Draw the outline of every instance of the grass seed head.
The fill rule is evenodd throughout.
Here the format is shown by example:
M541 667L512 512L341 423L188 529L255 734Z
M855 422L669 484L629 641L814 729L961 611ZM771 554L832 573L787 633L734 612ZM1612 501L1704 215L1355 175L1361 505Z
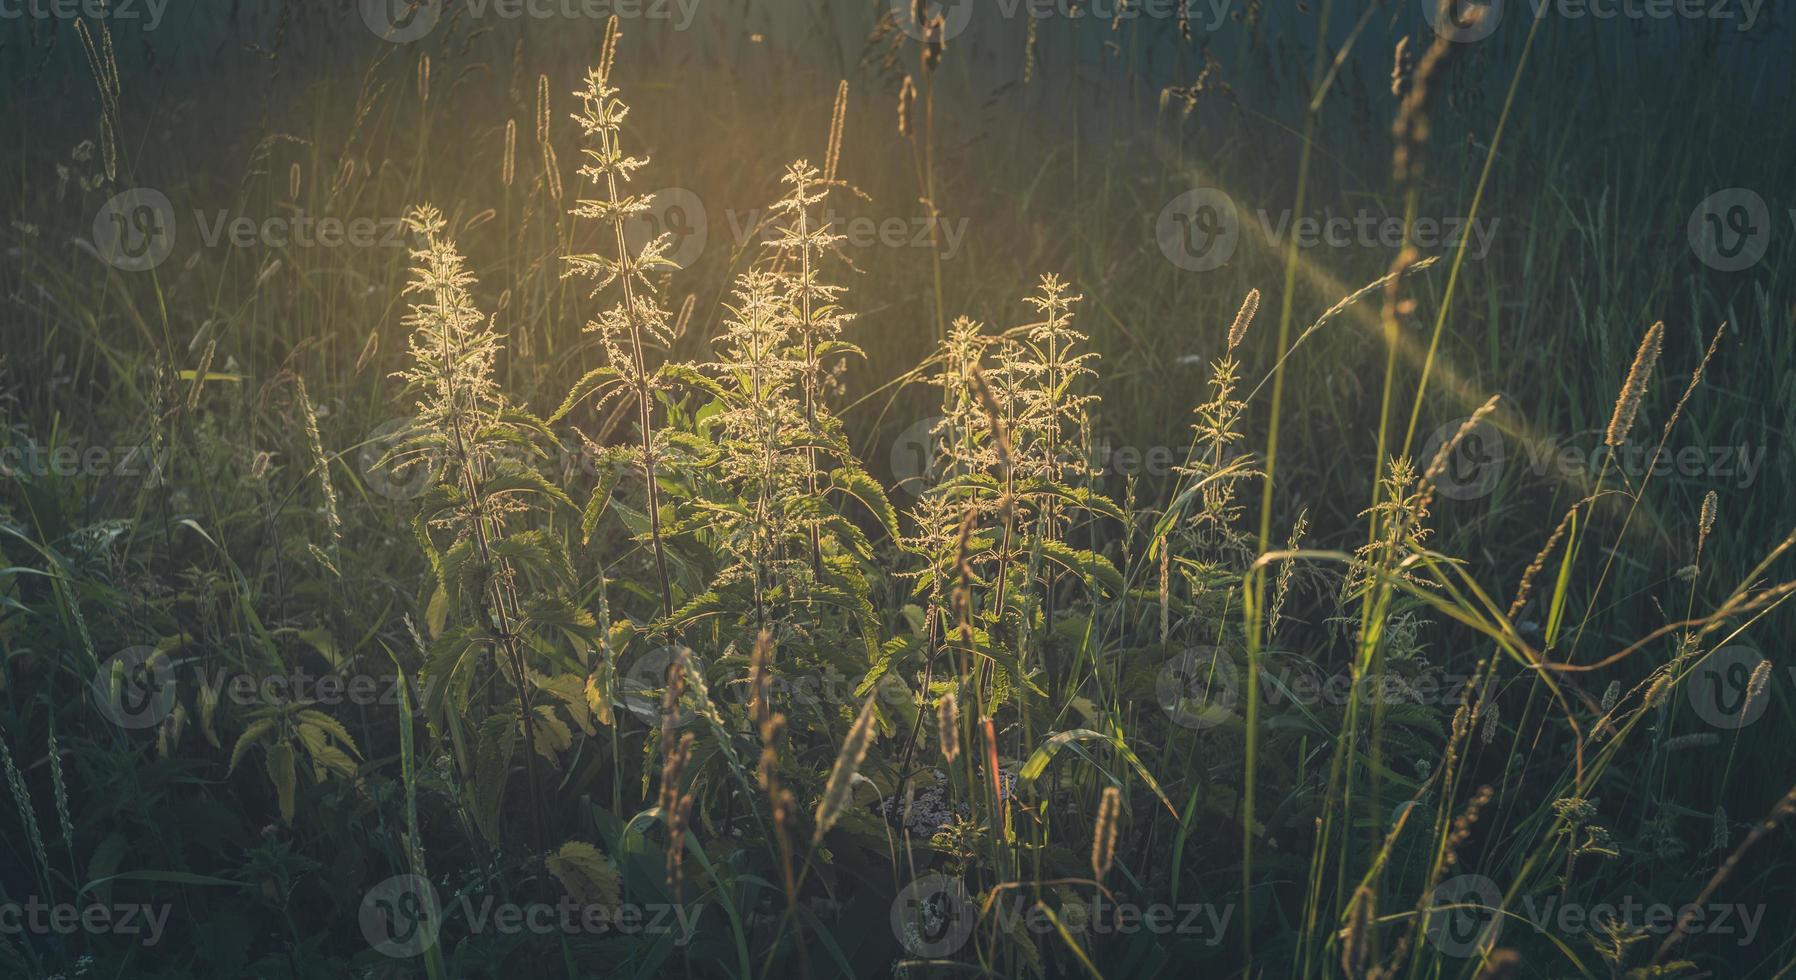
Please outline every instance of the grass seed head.
M1611 447L1621 446L1625 443L1636 419L1652 374L1656 367L1662 350L1664 325L1662 321L1653 325L1644 336L1618 398L1605 437L1605 444Z
M954 692L950 691L939 700L937 707L938 737L944 761L951 764L957 760L960 754L960 724L957 700Z
M1120 790L1114 785L1105 787L1100 801L1095 824L1091 860L1091 867L1095 878L1102 882L1114 864L1121 805Z
M1248 293L1228 333L1227 348L1231 353L1240 345L1259 309L1261 302L1261 292L1256 288Z

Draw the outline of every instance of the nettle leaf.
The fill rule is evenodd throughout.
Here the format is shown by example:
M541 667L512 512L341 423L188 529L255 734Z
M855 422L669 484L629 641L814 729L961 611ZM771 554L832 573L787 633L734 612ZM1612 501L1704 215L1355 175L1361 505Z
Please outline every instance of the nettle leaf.
M552 705L538 705L533 708L532 716L534 721L532 733L536 752L552 765L559 765L560 754L572 746L573 740L571 729L556 713ZM520 733L523 724L520 720Z
M577 654L582 655L596 643L598 636L598 624L591 613L575 605L563 595L545 595L526 600L523 607L524 616L533 627L560 632Z
M428 541L429 525L462 507L466 500L466 495L460 483L435 483L418 499L418 531L424 541Z
M603 467L598 483L583 513L581 524L582 545L589 544L593 533L609 506L617 486L627 471L625 467L617 465Z
M492 540L489 544L490 552L496 560L505 562L529 580L539 585L573 578L573 570L559 538L541 530L532 530Z
M656 372L658 376L670 380L678 381L690 387L704 391L719 399L728 398L727 390L715 380L702 372L692 364L680 362L669 362L662 365Z
M1094 581L1102 586L1113 595L1119 595L1125 591L1126 586L1123 577L1108 559L1091 551L1072 548L1057 540L1037 539L1043 555L1087 581Z
M821 360L827 357L836 355L855 356L865 359L866 355L863 349L850 342L839 340L831 340L817 344L814 352L817 359Z
M587 699L588 679L569 673L547 677L533 677L537 688L558 700L581 730L588 736L597 734L593 721L593 713Z
M664 430L657 435L664 449L678 449L681 455L669 454L670 460L679 466L667 466L657 471L658 478L671 477L682 471L690 472L695 469L701 469L714 465L720 457L717 446L702 433L682 430Z
M552 425L562 420L584 401L593 396L608 385L622 382L621 374L614 368L607 366L590 371L575 383L562 403L546 420L548 424Z
M330 737L324 729L314 724L300 723L296 729L299 739L313 768L313 778L321 783L328 773L333 772L343 777L352 779L357 775L358 767L355 761L329 741Z
M709 590L692 597L672 614L671 621L678 623L685 623L703 616L721 611L726 607L723 597L716 590Z
M880 484L857 463L850 463L830 473L829 477L831 484L852 496L875 515L881 522L888 536L895 541L899 536L899 525L896 511Z
M978 472L959 474L944 479L931 489L931 493L954 499L980 495L995 495L1003 492L1003 487L998 479L987 473Z
M272 718L265 718L253 722L247 726L236 742L232 751L227 771L227 776L234 772L242 758L251 747L271 733L279 720Z
M583 907L613 907L619 903L621 878L604 854L594 845L579 841L569 841L546 859L547 870L560 881L569 896Z
M360 757L360 753L346 727L330 716L316 709L306 709L298 712L297 719L303 724L313 726L328 734L355 755Z
M276 789L280 814L283 822L291 824L295 809L296 787L296 769L294 749L290 742L278 741L270 745L265 757L266 769Z
M293 635L317 652L334 668L342 666L342 656L333 637L328 630L321 628L306 630L275 630L274 636Z
M827 514L821 518L820 525L830 531L838 541L855 554L864 557L870 556L872 552L872 544L860 528L843 516L835 514Z
M461 715L466 709L472 678L479 660L478 654L487 644L487 638L475 630L463 629L451 633L431 645L424 668L424 705L427 718L439 723L449 714Z
M500 818L506 785L509 779L518 727L516 712L501 711L490 716L482 723L477 737L476 766L473 780L469 788L470 806L477 828L489 842L498 843L500 839Z
M535 436L549 443L553 443L557 441L546 420L539 419L534 414L523 408L515 405L509 405L499 413L499 420L502 425L509 427L521 436Z
M869 694L894 665L902 660L921 645L921 637L914 635L893 637L882 645L878 656L872 668L855 688L856 697L864 697Z
M445 628L452 603L449 592L440 582L435 589L428 604L425 617L428 636L434 640L441 636Z
M440 572L442 585L451 595L462 596L473 594L481 585L474 580L479 565L476 544L471 540L464 540L457 543L443 554Z
M493 470L486 481L483 488L489 498L533 493L542 495L573 509L578 509L565 492L537 470L509 459L500 459L493 464Z
M1047 483L1038 490L1040 494L1059 500L1080 511L1107 517L1126 525L1129 519L1120 506L1109 498L1086 487L1071 487L1057 483Z

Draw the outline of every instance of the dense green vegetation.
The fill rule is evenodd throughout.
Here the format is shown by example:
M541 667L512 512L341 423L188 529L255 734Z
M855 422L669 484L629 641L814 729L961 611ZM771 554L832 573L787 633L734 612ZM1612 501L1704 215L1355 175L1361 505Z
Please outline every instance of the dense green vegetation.
M0 414L0 975L25 977L930 976L1784 976L1795 964L1790 808L1792 465L1783 439L1796 398L1787 190L1793 161L1783 23L1623 23L1510 13L1488 38L1452 40L1411 4L1322 4L1221 17L914 16L909 4L751 6L606 20L567 12L510 19L463 4L378 37L366 4L341 2L170 12L167 31L109 12L0 21L10 84Z

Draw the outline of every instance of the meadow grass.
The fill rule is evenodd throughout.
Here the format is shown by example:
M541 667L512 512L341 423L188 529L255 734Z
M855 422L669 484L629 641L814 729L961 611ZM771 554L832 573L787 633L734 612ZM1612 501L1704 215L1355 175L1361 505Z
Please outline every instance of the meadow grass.
M1392 82L1373 9L1323 3L1289 20L1247 18L1209 47L1180 43L1175 25L1036 22L1001 35L876 27L837 46L840 10L803 8L809 58L752 31L761 8L681 34L613 20L553 36L456 17L411 47L371 40L352 9L270 4L218 51L127 46L107 22L8 25L18 86L8 204L0 563L7 902L141 903L170 913L162 939L99 930L0 934L6 975L251 976L1531 976L1782 976L1795 964L1788 817L1790 558L1791 293L1783 234L1753 271L1720 273L1691 253L1687 219L1714 189L1781 186L1792 151L1775 65L1715 71L1712 34L1665 61L1591 26L1526 21L1465 49L1415 34ZM1197 184L1225 188L1243 216L1234 260L1198 275L1163 257L1153 227L1166 202ZM149 270L112 264L93 217L130 187L165 191L185 242ZM370 247L195 242L215 215L377 217L397 233ZM1405 242L1326 250L1262 234L1259 205L1297 215L1364 207L1401 218ZM688 257L647 194L677 186L710 205L710 245ZM1411 247L1425 216L1500 219L1492 251ZM1555 91L1597 62L1641 81L1574 106ZM537 930L501 928L490 903L598 914ZM857 247L850 222L901 218L910 246ZM991 79L1001 40L1028 52L1030 83ZM210 104L194 87L237 82L255 93ZM1674 928L1623 902L1706 915ZM1688 115L1670 123L1654 98L1676 93ZM1109 450L1164 450L1157 469ZM1751 474L1714 461L1764 451Z

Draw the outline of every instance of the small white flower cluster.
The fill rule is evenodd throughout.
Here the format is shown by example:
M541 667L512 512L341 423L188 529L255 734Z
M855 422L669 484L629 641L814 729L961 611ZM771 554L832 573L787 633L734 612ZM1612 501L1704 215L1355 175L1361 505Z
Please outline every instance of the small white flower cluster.
M914 836L927 839L948 826L955 814L955 809L946 796L946 782L938 772L935 784L911 793L908 808L904 798L896 795L882 799L878 805L879 810L889 823L903 827Z

